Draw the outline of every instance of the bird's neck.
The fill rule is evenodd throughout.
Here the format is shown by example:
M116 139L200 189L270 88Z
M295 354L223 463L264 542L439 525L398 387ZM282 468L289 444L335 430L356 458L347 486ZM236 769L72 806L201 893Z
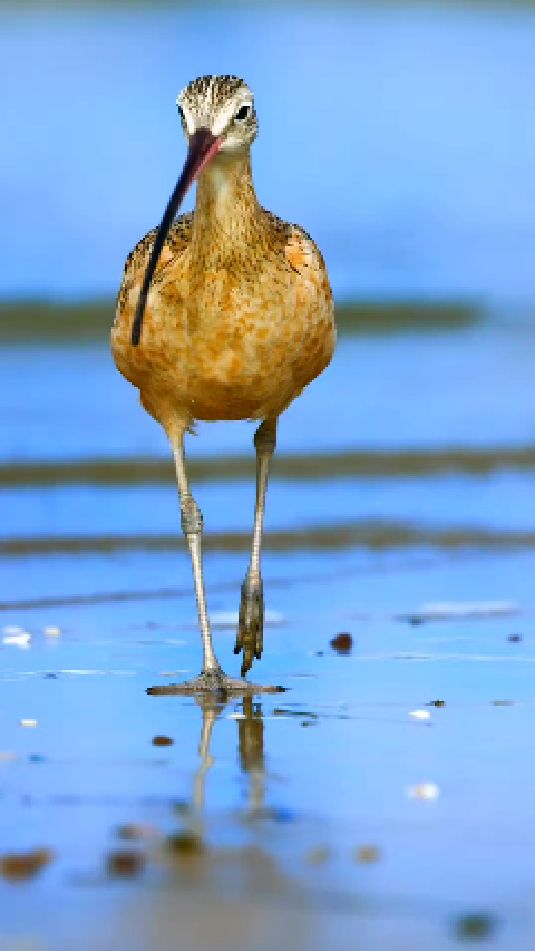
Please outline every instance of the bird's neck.
M245 152L228 156L221 153L212 160L202 173L198 181L192 240L192 247L204 255L212 249L217 249L220 256L222 249L236 251L240 248L245 249L250 248L257 231L262 228L262 218L261 209L256 197L252 177L250 154L249 149Z

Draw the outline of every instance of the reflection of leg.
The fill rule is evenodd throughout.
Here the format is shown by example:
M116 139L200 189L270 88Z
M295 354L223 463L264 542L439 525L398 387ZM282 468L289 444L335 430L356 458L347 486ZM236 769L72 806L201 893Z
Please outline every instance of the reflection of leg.
M265 419L256 432L254 439L256 453L256 499L252 549L250 565L241 589L241 601L238 628L234 652L238 653L243 650L243 655L241 671L242 676L252 667L253 658L260 659L263 647L264 602L263 597L263 587L260 568L262 537L269 464L275 448L277 419Z
M264 793L264 733L261 704L253 701L253 695L243 697L242 706L244 717L238 720L238 737L240 765L243 772L249 776L251 781L250 796L250 805L253 810L257 810L263 805ZM196 700L202 710L202 727L198 750L200 763L195 775L193 797L193 806L195 811L192 817L196 831L200 832L202 825L202 815L204 811L206 778L215 761L211 754L211 743L214 724L225 708L225 702L219 703L208 693Z
M257 810L263 807L265 778L264 745L264 731L261 707L259 703L253 703L253 697L247 697L242 701L245 718L238 720L239 736L239 750L240 764L243 772L249 774L251 779L250 796L250 804L252 811Z
M214 724L221 711L221 706L216 705L210 700L201 701L203 719L201 735L199 746L200 765L195 776L193 800L193 805L197 811L203 811L205 800L205 783L206 775L214 764L214 760L210 752L211 738Z
M214 651L207 609L203 573L201 543L203 522L201 512L190 491L186 469L184 447L184 430L182 429L173 441L173 448L179 493L182 519L182 528L187 541L191 556L198 615L203 647L203 673L208 676L221 673L221 669Z

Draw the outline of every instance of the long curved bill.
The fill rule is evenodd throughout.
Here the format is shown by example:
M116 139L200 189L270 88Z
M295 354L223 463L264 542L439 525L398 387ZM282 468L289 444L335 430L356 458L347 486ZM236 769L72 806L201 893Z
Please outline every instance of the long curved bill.
M207 164L217 153L222 143L208 128L200 128L192 134L189 140L188 152L181 175L170 198L156 236L151 255L147 266L136 309L132 327L131 341L134 346L139 345L148 292L168 233L189 188Z

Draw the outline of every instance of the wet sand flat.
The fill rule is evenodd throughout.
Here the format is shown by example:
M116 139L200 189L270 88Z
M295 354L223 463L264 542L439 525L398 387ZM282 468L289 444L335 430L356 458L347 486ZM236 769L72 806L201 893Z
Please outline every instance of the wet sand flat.
M283 683L286 693L215 705L177 697L147 697L146 687L176 682L197 672L199 653L189 594L97 603L17 610L16 616L31 636L27 646L8 642L2 649L1 839L4 856L29 857L36 848L50 850L46 866L13 877L3 863L1 947L64 948L271 947L284 940L296 947L428 947L454 947L464 930L477 932L487 946L528 948L535 928L531 903L534 778L528 755L532 730L534 653L529 580L535 565L532 553L446 557L420 552L388 564L365 564L355 554L336 556L320 575L310 555L293 555L281 578L278 558L266 557L266 579L272 616L266 636L266 656L255 672L264 683ZM238 589L230 584L239 562L229 557L229 583L212 594L218 646L228 670L233 669L231 617ZM66 588L82 568L98 583L115 574L114 557L53 566ZM173 553L149 567L159 575L166 569L186 580L187 560ZM446 588L454 600L435 621L421 594L431 602ZM351 652L336 652L329 640L339 630L352 632ZM145 570L147 557L122 564L123 571ZM496 600L497 578L510 601ZM491 605L480 596L491 590ZM216 567L210 555L208 578Z

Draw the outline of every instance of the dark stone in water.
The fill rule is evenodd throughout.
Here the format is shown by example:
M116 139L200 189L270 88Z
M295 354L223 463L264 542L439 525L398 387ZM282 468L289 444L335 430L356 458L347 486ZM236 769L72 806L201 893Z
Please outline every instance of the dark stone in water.
M166 840L167 848L175 858L188 858L198 856L203 854L205 850L205 846L201 837L192 832L186 831L171 834Z
M11 882L20 881L33 878L47 865L51 862L54 856L52 851L46 848L39 848L23 853L8 853L0 857L0 873L3 878Z
M170 746L174 744L174 740L170 737L165 735L157 735L152 738L152 743L154 746L161 747Z
M458 939L465 940L478 940L490 937L496 929L496 919L491 915L483 913L476 913L460 917L456 922L454 928L455 935Z
M339 654L346 655L351 652L353 645L353 638L349 632L341 632L330 641L330 646Z
M106 869L109 876L116 877L122 877L127 878L134 877L141 873L145 866L146 862L145 856L142 852L128 849L116 850L109 853L106 859Z
M370 845L362 845L354 849L353 856L355 861L361 864L367 865L377 863L380 859L381 855L380 850L377 846L369 844Z

